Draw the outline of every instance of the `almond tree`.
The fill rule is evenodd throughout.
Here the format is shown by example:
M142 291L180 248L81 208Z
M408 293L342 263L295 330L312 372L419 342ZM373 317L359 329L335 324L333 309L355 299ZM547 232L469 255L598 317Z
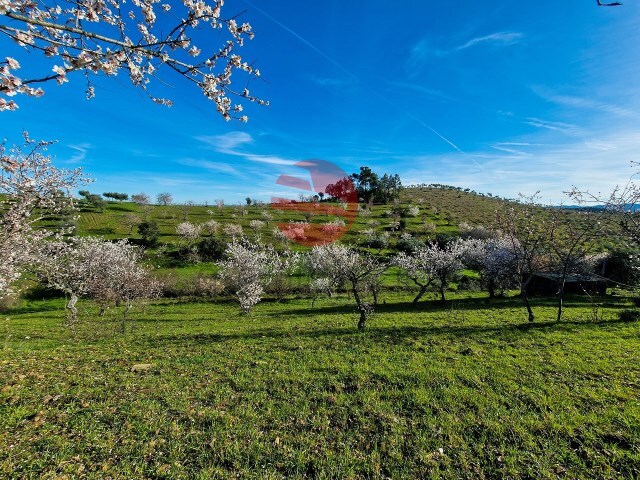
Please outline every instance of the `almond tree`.
M626 242L636 248L640 248L640 212L637 207L640 203L640 184L634 179L640 172L637 168L640 164L633 161L632 165L637 169L627 184L616 186L610 194L604 195L586 190L581 190L574 186L568 193L569 197L579 205L587 209L609 213L610 215L598 220L611 224L613 222L617 223Z
M157 202L158 205L162 205L165 206L169 205L173 202L173 198L171 194L167 192L164 192L157 194L156 198Z
M176 226L176 232L185 242L188 249L200 236L202 231L201 225L190 223L192 222L182 222Z
M156 297L160 290L158 282L151 276L149 270L141 265L142 250L124 240L113 242L106 242L98 237L77 237L67 241L44 242L39 250L36 272L38 276L48 287L57 289L70 296L66 306L69 310L68 323L72 327L76 324L78 311L76 305L80 297L92 298L101 306L102 314L108 305L123 306L122 323L122 330L124 334L126 317L136 299Z
M535 272L544 267L545 257L548 252L549 226L549 221L538 201L539 196L535 194L529 197L521 196L520 202L516 203L511 202L503 204L501 208L496 212L496 229L501 231L509 245L514 258L515 274L518 281L521 296L527 310L529 323L536 319L529 300L528 287Z
M373 313L375 303L371 304L366 301L366 293L374 293L377 279L383 273L386 268L377 258L367 254L362 254L352 248L333 243L314 247L307 257L307 264L313 278L325 278L334 288L348 283L359 313L358 329L364 330L368 317Z
M135 203L139 205L146 205L150 203L151 199L149 195L143 192L140 193L136 194L135 194L131 196L131 200Z
M487 288L489 295L489 299L495 297L496 290L503 292L514 284L515 279L514 274L516 270L515 261L511 243L503 237L488 239L471 238L462 241L461 245L463 250L462 256L462 260L465 266L477 272L480 276L481 283Z
M591 260L595 252L594 240L600 236L607 224L606 220L610 212L604 209L593 211L587 209L570 211L560 208L556 208L551 211L548 231L549 239L550 268L558 275L558 288L557 321L561 321L563 310L563 302L566 279L569 274L579 274L592 273L593 264Z
M273 247L250 242L245 239L241 241L234 240L226 249L224 260L218 263L220 270L220 275L227 287L233 291L239 302L243 312L249 313L254 306L260 302L267 286L278 276L290 270L296 264L297 256L279 256Z
M259 76L261 72L242 59L236 50L254 36L250 24L238 22L238 16L222 16L223 1L191 0L162 4L157 0L138 0L128 3L111 0L44 0L37 2L30 0L0 0L0 34L24 48L24 57L19 59L7 57L0 61L0 110L15 110L18 106L13 97L19 94L40 96L45 93L39 85L48 82L65 83L72 72L81 72L85 77L87 99L96 95L92 79L96 75L116 76L124 71L134 86L141 89L156 103L171 106L171 100L155 96L153 85L155 79L158 84L170 82L170 77L160 75L171 70L177 78L184 78L196 86L209 100L213 101L219 114L227 120L234 118L247 122L247 117L241 114L244 106L231 102L234 96L262 104L267 103L250 94L246 81L241 88L235 89L231 80L235 71L244 71L250 78ZM42 68L39 73L20 76L21 62L33 64L36 57ZM212 42L222 46L212 49ZM209 39L202 33L209 32Z
M415 306L432 284L437 284L442 302L446 301L445 291L454 277L463 267L462 261L463 247L462 242L449 242L444 248L440 248L437 244L433 243L418 248L410 255L400 253L394 258L394 263L401 268L409 279L419 287L419 291L413 301Z
M36 225L44 217L58 214L75 208L75 201L71 195L71 189L87 181L80 169L70 170L61 170L53 166L50 157L45 155L49 142L31 140L25 131L23 146L9 148L0 143L0 250L2 257L0 264L0 297L14 294L13 286L25 268L33 262L33 254L39 244L54 233Z

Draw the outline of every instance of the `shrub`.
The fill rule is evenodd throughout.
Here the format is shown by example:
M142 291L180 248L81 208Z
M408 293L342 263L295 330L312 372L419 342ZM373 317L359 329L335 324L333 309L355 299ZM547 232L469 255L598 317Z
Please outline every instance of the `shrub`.
M227 245L225 242L215 237L207 237L198 243L197 248L198 253L201 259L205 261L216 261L222 259L225 250Z
M424 242L418 238L412 237L403 237L398 240L396 244L397 251L403 252L409 254L413 253L417 250L426 246Z
M627 310L623 310L619 313L619 317L621 321L629 322L636 321L640 319L640 311L636 310L626 309Z
M138 225L137 229L139 234L148 246L152 247L157 245L159 239L160 233L158 225L155 221L144 221Z

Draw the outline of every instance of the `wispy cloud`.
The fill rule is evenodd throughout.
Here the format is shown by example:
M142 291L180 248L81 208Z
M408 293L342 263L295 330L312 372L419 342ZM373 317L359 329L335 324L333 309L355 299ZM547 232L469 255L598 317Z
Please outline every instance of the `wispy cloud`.
M446 49L434 48L430 42L425 38L420 40L413 45L410 50L409 55L405 63L405 67L410 77L414 77L421 71L423 66L430 56L443 57L467 49L482 45L486 45L504 47L513 45L518 43L525 37L523 33L517 32L498 32L487 35L473 38L460 45Z
M488 35L474 38L459 46L455 49L458 51L477 46L483 44L487 44L497 46L509 46L518 43L525 36L519 32L498 32Z
M536 86L531 88L537 95L546 100L555 104L569 108L578 109L594 110L626 118L637 118L640 116L634 111L612 103L598 101L587 97L559 94L544 87Z
M415 75L423 64L427 57L431 51L429 47L428 41L426 39L422 39L415 44L414 44L410 51L409 57L406 61L406 68L410 75Z
M249 134L245 132L231 132L227 134L214 136L197 136L195 139L213 148L216 152L239 157L252 162L275 165L286 165L290 166L295 164L294 160L285 159L278 156L251 153L242 148L254 143L253 137Z
M87 143L80 144L69 144L68 147L75 152L71 157L63 163L70 164L76 164L80 163L86 159L87 154L88 150L93 146Z
M433 89L419 84L407 82L388 82L391 87L412 91L426 97L448 101L457 102L460 100L450 96L439 90Z
M500 142L490 146L492 149L503 152L520 156L528 156L531 154L527 152L521 147L527 147L532 145L530 143L512 142Z
M537 127L543 129L555 131L567 134L567 135L576 136L580 134L580 130L578 126L572 124L561 122L554 121L550 121L533 117L528 117L525 121L526 124Z
M185 158L178 161L181 165L191 166L205 169L211 171L220 173L224 173L236 176L240 176L240 172L233 166L227 163L199 159Z
M327 87L347 87L355 84L355 80L352 78L343 78L327 77L319 76L315 74L304 75L305 77L314 83L320 86Z
M247 133L237 131L221 135L209 136L196 136L195 139L209 146L213 147L215 151L222 153L237 154L236 149L241 146L253 143L253 137Z
M529 194L539 190L547 202L559 203L563 197L562 192L570 189L574 185L597 192L610 192L616 184L625 184L633 172L630 162L637 158L637 152L640 147L640 130L629 129L618 133L613 133L588 140L579 139L563 144L550 144L531 142L506 141L491 145L490 149L471 152L465 156L453 155L427 155L402 158L402 163L411 166L399 172L405 184L440 182L514 198L520 193ZM483 165L483 170L476 169L469 163L471 158Z

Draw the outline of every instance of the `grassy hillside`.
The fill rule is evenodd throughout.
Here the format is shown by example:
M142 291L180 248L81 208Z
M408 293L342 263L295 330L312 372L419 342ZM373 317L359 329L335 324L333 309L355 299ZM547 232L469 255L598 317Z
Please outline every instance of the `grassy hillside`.
M282 211L269 205L253 206L227 206L220 208L213 206L193 206L178 205L162 206L152 205L142 206L127 202L108 202L104 210L100 211L90 208L83 208L77 226L80 235L102 235L109 238L137 237L136 229L129 226L128 217L134 215L141 219L153 220L158 222L162 234L161 241L173 243L178 240L175 229L177 224L183 221L203 223L209 220L216 220L222 224L233 223L242 225L246 233L251 233L248 223L252 220L263 220L262 211L268 211L273 217L269 228L265 228L261 231L262 239L271 240L271 230L277 222L302 221L306 218L300 213ZM398 207L405 208L416 205L420 210L416 216L408 216L404 219L406 223L405 231L418 236L428 237L442 233L453 234L457 233L459 224L465 222L470 224L490 226L494 220L494 212L500 203L499 199L461 191L433 188L416 188L403 189ZM361 211L356 218L353 227L343 238L343 242L358 242L360 233L368 227L380 232L387 230L392 220L389 215L392 205L374 205L370 213ZM312 216L311 222L322 222L332 219L325 216ZM435 232L427 231L424 226L429 223L435 224Z
M139 221L152 220L158 223L161 234L160 242L176 244L180 241L175 228L180 222L187 221L200 224L212 219L223 225L231 223L241 225L248 236L255 235L248 225L253 220L265 220L262 214L265 210L274 218L260 230L262 241L273 242L272 231L277 222L304 221L306 217L301 213L280 210L269 205L251 206L224 206L226 207L171 205L167 206L149 205L140 206L130 202L108 202L102 211L88 207L82 207L77 224L77 232L81 235L100 235L110 239L130 237L139 238L136 228L131 226L131 217L135 216ZM398 207L405 208L415 205L421 208L419 214L402 219L406 224L405 231L421 237L432 238L441 233L454 234L458 231L458 221L434 210L429 204L421 205L411 202L402 202ZM391 205L375 205L370 212L360 212L356 218L352 227L340 241L347 243L360 243L362 231L371 228L381 233L389 230L389 226L393 220L390 215ZM321 215L311 217L311 222L323 223L334 218ZM435 224L435 231L426 231L425 224ZM221 232L220 237L226 237Z
M438 212L441 219L449 219L452 224L457 225L464 222L474 225L481 225L488 226L492 225L495 219L495 211L502 202L499 198L475 193L468 190L460 190L448 188L420 187L402 189L400 198L403 203L418 205L432 212Z
M540 323L525 325L524 312L511 298L486 305L483 299L458 299L444 307L430 301L413 310L405 297L387 293L366 334L355 331L355 315L346 298L322 299L312 309L308 300L261 303L252 316L238 316L237 304L158 301L135 314L126 336L114 334L117 324L95 316L96 309L84 303L86 321L75 338L62 326L62 300L30 303L3 320L0 354L0 478L202 478L428 478L471 479L494 478L639 478L640 470L640 323L616 320L624 301L614 297L598 298L603 307L598 318L579 298L569 299L565 322L553 323L554 307L536 299ZM151 364L147 371L132 371L133 364Z
M360 211L356 217L353 225L339 241L364 247L364 231L372 231L379 235L393 233L389 246L376 253L387 254L394 252L395 244L401 233L407 233L424 242L435 239L439 235L457 235L461 223L490 227L494 224L495 212L505 202L498 198L450 188L414 187L403 189L397 205L374 205L371 210ZM161 235L160 241L170 246L179 246L180 239L176 232L176 226L185 220L199 225L213 219L222 226L230 223L241 225L246 235L252 238L257 234L249 226L252 220L265 221L264 213L272 217L258 232L262 241L268 243L278 243L272 235L277 223L300 222L306 219L301 212L284 211L270 205L230 206L219 208L213 206L179 205L160 206L154 205L139 205L128 202L108 202L102 211L86 206L82 208L77 223L77 232L81 235L101 235L108 239L125 238L139 239L136 224L144 220L151 220L158 223ZM614 248L621 243L618 237L619 230L614 220L606 237L596 241L604 248ZM391 213L394 209L404 211L400 229L392 230L392 223L400 219ZM325 223L336 218L324 215L312 215L310 223ZM578 211L567 210L563 213L577 222L583 221ZM216 235L223 240L231 240L222 230ZM549 209L540 208L541 218L550 214ZM418 210L409 214L411 207ZM293 244L293 248L306 249Z

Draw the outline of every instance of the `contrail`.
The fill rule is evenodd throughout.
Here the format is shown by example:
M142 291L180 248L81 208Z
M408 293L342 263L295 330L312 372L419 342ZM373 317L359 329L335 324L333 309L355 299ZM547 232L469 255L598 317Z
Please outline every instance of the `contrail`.
M332 58L318 48L293 30L285 25L263 10L258 7L249 0L245 0L246 3L285 30L291 34L309 47L324 58L349 75L358 80L358 77Z
M344 72L355 79L360 80L358 76L346 68L296 32L273 17L263 10L258 7L249 0L244 0L246 3L302 42L317 53ZM372 89L370 91L385 102L429 130L459 153L466 155L467 154L453 142L447 138L431 126L418 118L414 115L390 101L387 97ZM473 157L469 157L481 170L485 171L484 167L477 162Z

